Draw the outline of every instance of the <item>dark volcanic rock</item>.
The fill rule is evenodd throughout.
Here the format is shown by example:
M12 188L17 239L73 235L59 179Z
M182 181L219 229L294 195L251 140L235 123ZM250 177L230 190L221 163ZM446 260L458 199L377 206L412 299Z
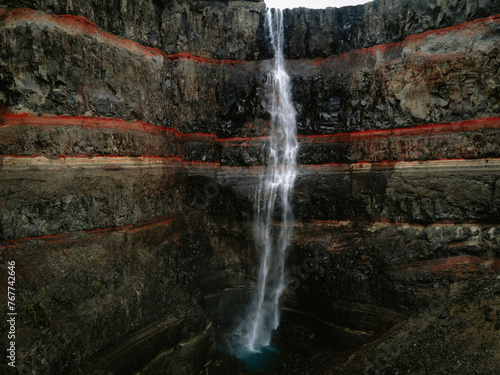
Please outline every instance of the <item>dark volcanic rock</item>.
M202 311L177 275L191 271L175 258L190 256L188 251L179 247L174 241L188 227L186 222L179 220L173 222L143 227L130 232L104 231L99 235L81 232L51 241L42 240L26 242L8 250L9 261L15 261L18 290L16 308L18 312L17 329L24 333L16 339L19 373L26 373L35 370L41 374L71 373L92 370L126 373L132 369L139 370L160 355L170 358L172 365L163 367L164 373L179 374L173 362L184 353L173 353L172 348L181 343L191 341L199 346L204 354L197 359L204 363L212 350L212 332Z
M256 187L266 159L271 102L268 77L272 64L263 1L141 0L135 1L67 0L0 1L0 279L8 280L8 261L16 261L17 354L20 373L173 374L243 372L240 361L226 362L220 357L208 366L216 337L222 337L206 316L213 305L234 300L222 298L250 288L258 270L259 254L254 247L252 225ZM292 347L304 350L294 368L284 368L282 373L377 372L440 372L457 374L498 373L498 347L497 275L500 270L500 104L499 99L500 35L499 1L448 0L410 1L377 0L362 6L322 10L296 9L285 11L286 54L299 126L299 172L293 201L296 229L287 270L291 282L285 305L343 333L339 337L374 337L405 319L411 319L352 358L346 353L336 359L300 326L289 326L288 341L300 334ZM7 348L7 323L0 324L0 345ZM1 302L7 307L7 283L3 283ZM466 358L469 364L455 362L456 356Z
M493 312L494 318L491 322L485 321L483 311L485 303L497 305L498 296L494 294L499 290L498 280L473 280L469 282L455 283L451 286L450 300L429 312L408 320L405 324L398 325L385 336L362 349L342 366L327 374L364 374L376 373L393 374L402 373L483 374L495 374L500 370L500 364L498 359L499 335L494 328L495 324L494 319L498 319L498 309ZM447 318L440 318L445 313Z
M116 117L128 120L136 120L189 132L215 133L221 136L247 135L247 124L255 121L256 114L262 112L262 88L265 76L255 63L199 59L189 56L169 57L156 50L151 50L103 33L90 24L64 16L59 18L45 14L39 14L29 11L17 11L10 14L3 25L0 38L3 47L0 53L3 80L7 88L3 102L8 100L11 111L51 114L80 115L103 117ZM87 38L88 31L98 34L99 38Z
M296 184L295 216L301 220L348 220L353 218L363 220L385 220L410 223L431 223L437 221L469 221L498 222L500 214L496 189L500 171L497 167L483 163L462 161L460 165L454 161L444 162L429 162L421 170L417 163L409 163L398 168L397 163L379 164L366 169L361 165L357 165L347 170L336 170L329 166L317 166L303 167Z
M446 225L374 224L351 221L347 222L324 222L302 223L297 226L296 244L291 253L290 261L291 277L294 281L299 305L312 307L307 311L341 325L364 329L387 326L387 321L391 322L391 314L387 311L382 315L376 312L381 307L406 315L413 315L432 306L439 306L439 300L448 298L451 284L472 278L493 277L500 267L500 262L492 253L498 245L498 241L491 241L492 226L479 224ZM359 314L345 312L351 309L360 309ZM397 313L392 318L397 320Z
M403 0L399 1L383 0L375 0L362 5L339 8L313 9L303 8L285 9L285 37L288 42L286 48L286 56L293 59L300 58L324 57L349 51L399 41L411 35L427 31L455 25L468 21L500 13L500 4L495 1L478 2L474 0L445 1L433 0Z
M486 116L498 116L500 109L498 98L499 94L496 79L500 51L498 47L500 37L497 18L466 24L453 29L447 29L435 34L422 34L413 36L400 43L366 49L324 59L289 61L288 66L294 82L293 95L297 107L299 131L303 134L328 134L373 129L382 129L411 126L416 124L441 123ZM474 49L475 43L481 43L482 49Z
M113 1L91 0L51 0L47 1L33 0L2 0L0 4L0 8L19 8L24 7L56 14L70 14L83 17L92 21L99 27L113 34L125 37L147 46L158 48L169 54L188 52L205 57L213 57L223 59L259 59L268 55L265 38L262 12L266 5L260 1L209 1L195 0L189 1L167 0Z
M95 163L83 160L73 162L73 167L68 170L66 161L49 160L44 158L38 166L23 168L4 162L3 171L6 175L1 180L1 199L7 200L1 211L1 218L3 229L0 240L5 241L19 238L52 235L61 233L91 230L98 228L109 228L146 222L151 219L178 215L182 210L181 201L185 172L178 163L142 163L128 158L128 163L122 160L108 160L104 163Z

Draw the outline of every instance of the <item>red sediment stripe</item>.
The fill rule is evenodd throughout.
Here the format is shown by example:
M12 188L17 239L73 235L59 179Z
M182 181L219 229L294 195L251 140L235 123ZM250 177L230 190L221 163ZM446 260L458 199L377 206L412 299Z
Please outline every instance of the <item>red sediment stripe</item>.
M331 55L323 58L299 59L303 61L310 61L312 65L320 67L326 62L333 61L341 62L344 61L356 61L357 58L365 56L375 56L378 54L384 54L410 45L423 43L428 36L433 35L441 36L449 33L456 32L466 35L471 35L476 32L484 25L496 24L500 23L500 15L494 15L488 17L462 23L457 25L410 35L400 42L396 42L378 45L371 47L354 50L335 55ZM460 52L447 55L432 55L432 59L445 58L450 58L461 56L465 54Z
M167 225L173 221L172 217L163 217L159 218L153 219L137 224L132 224L114 227L100 228L89 230L85 230L82 232L89 234L96 235L108 233L113 232L132 232L132 233L153 228L158 226Z
M127 121L117 118L81 116L57 115L53 115L35 116L28 113L12 113L8 111L4 111L0 116L0 129L13 126L25 125L29 125L41 127L48 126L78 126L90 129L94 128L103 129L115 129L122 130L139 131L163 135L168 135L176 137L181 141L185 141L226 142L242 142L267 139L267 136L247 137L236 137L220 138L214 133L184 133L172 128L166 128L140 121Z
M238 144L242 142L247 142L263 140L268 139L268 136L243 137L235 137L219 138L216 134L212 133L179 133L180 137L180 140L185 141L206 141L224 143L234 143Z
M313 66L321 67L324 63L332 61L338 62L357 61L358 58L368 56L376 56L377 53L385 54L387 52L401 48L403 42L394 42L360 49L348 51L343 53L331 55L326 57L307 59L309 58L303 58L298 61L311 62Z
M433 273L448 272L461 273L459 272L473 273L481 271L494 272L500 271L500 259L487 259L469 255L460 255L454 257L416 262L398 267L398 272L405 273Z
M56 115L34 116L27 113L15 113L5 112L0 118L0 129L5 127L22 125L45 126L78 126L90 129L94 128L107 129L115 129L132 130L166 135L171 132L174 136L178 134L176 130L169 128L165 128L140 121L127 121L117 118L106 118L98 117L78 116Z
M90 129L94 128L105 129L117 129L125 131L140 131L157 134L161 136L171 136L182 143L195 142L218 143L224 147L247 146L255 142L260 142L268 138L264 136L252 137L239 137L219 138L213 133L183 133L171 128L165 128L139 121L125 121L121 119L80 116L72 116L48 115L40 117L24 113L16 113L4 112L0 118L0 129L11 126L16 126L28 124L35 126L79 126ZM367 130L329 135L299 135L300 144L319 144L343 142L358 142L385 139L420 137L431 137L446 134L491 129L500 129L500 117L490 117L453 123L420 125L406 128ZM336 163L329 163L317 164L316 168L320 169L331 165L332 169L347 170L361 168L365 165L371 165L371 170L384 170L404 160L383 160L375 162L360 161L354 164ZM189 165L197 164L214 165L203 161L183 161L181 155L160 156L150 155L144 155L140 157L163 160L174 159ZM87 155L60 155L59 158L87 158ZM44 155L21 156L17 155L3 155L10 157L35 157ZM466 160L462 158L454 159L430 159L426 161L447 160ZM118 155L103 156L103 157L114 158L122 157ZM314 167L308 165L309 169Z
M62 239L70 238L72 234L70 233L60 233L62 234L47 235L31 237L22 238L7 240L0 244L0 249L3 249L18 245L25 242L32 240L40 240L54 242L58 242L64 240Z
M499 14L461 23L457 25L442 28L433 30L426 31L421 33L410 35L406 37L403 43L412 43L422 41L426 38L431 35L436 35L440 36L452 32L456 32L461 33L465 35L471 35L478 31L476 30L484 25L492 24L500 22L500 14Z
M78 126L90 129L94 128L103 129L113 129L139 131L164 135L169 135L177 137L182 141L218 141L222 142L237 141L245 141L262 139L266 139L266 136L252 137L236 137L220 138L214 133L184 133L172 128L167 128L140 121L126 121L120 118L100 117L80 116L58 115L51 115L37 116L26 113L12 113L8 111L3 111L0 115L0 129L13 126L28 125L41 127L46 126Z
M142 45L129 39L121 38L100 29L95 23L84 17L72 15L52 15L38 11L24 8L8 11L0 9L0 17L6 24L13 23L17 23L30 20L35 21L42 21L49 22L62 28L69 33L75 34L98 35L111 44L120 46L134 53L140 54L150 58L159 57L172 61L185 59L194 61L202 64L229 65L233 66L237 64L243 63L247 60L216 59L197 56L190 53L185 52L173 54L168 54L156 48L148 47Z
M220 138L214 133L184 133L171 128L167 128L138 121L127 121L117 118L111 118L57 115L34 116L27 113L16 113L4 112L0 118L0 129L5 127L22 125L45 126L79 126L87 128L120 129L141 131L155 133L175 135L182 141L214 141L223 143L236 142L241 142L267 139L267 136L245 137L234 137ZM366 130L328 135L299 135L299 141L319 143L354 141L395 137L407 137L444 134L477 130L500 128L500 117L489 117L453 123L433 124L418 125L413 127L384 129Z
M96 236L113 232L124 232L133 233L154 228L160 226L165 226L170 224L175 219L180 217L180 215L176 215L174 216L157 218L134 224L103 228L97 228L90 230L83 230L82 232L87 234ZM38 240L46 242L62 242L65 240L72 241L74 233L62 233L58 234L29 237L6 240L0 246L0 250L18 246L25 242Z
M165 53L165 57L170 60L175 60L186 59L194 61L198 63L206 64L223 65L233 65L240 64L246 62L246 60L219 59L209 58L197 56L190 53L184 52L179 53L166 55Z
M304 224L304 226L309 226L310 224L320 226L330 226L341 227L343 226L350 227L354 225L358 226L359 225L371 226L376 225L382 225L388 227L410 227L422 229L426 227L427 225L417 223L403 222L398 222L392 221L386 218L374 218L369 220L365 218L350 218L343 220L323 220L317 219L313 220L309 223L297 223L300 224ZM442 225L443 222L437 222L432 225Z
M347 133L341 133L330 135L299 135L299 139L304 142L324 143L335 142L345 142L387 138L400 137L411 137L429 135L428 136L478 130L500 128L500 117L491 117L487 118L477 119L454 123L432 124L421 125L405 128L380 129L372 130L365 130Z
M159 56L171 61L186 59L190 60L203 64L209 64L222 65L227 64L232 66L246 62L246 60L218 59L197 56L187 52L183 52L172 54L168 54L156 48L148 47L142 45L129 39L118 37L105 31L99 29L95 23L84 17L72 15L51 15L24 8L8 11L0 9L0 19L6 23L13 22L19 22L27 20L45 20L67 29L70 33L89 34L89 35L98 34L105 40L110 43L121 46L134 53L138 53L153 58ZM341 54L329 56L324 58L302 59L304 61L309 61L316 66L320 66L327 61L334 59L339 60L355 59L362 56L371 55L376 56L377 53L383 53L406 46L410 44L420 43L426 39L429 35L442 35L452 32L458 32L466 35L470 35L483 25L500 22L500 15L494 15L488 17L466 22L453 26L428 31L408 36L401 42L394 42L346 52Z
M178 155L163 156L151 155L130 156L114 155L100 155L90 156L79 154L74 155L59 155L55 157L50 157L51 160L57 158L58 160L67 159L87 159L91 160L102 159L113 159L136 160L146 160L171 161L175 161L179 162L184 163L183 159ZM0 161L7 159L5 158L18 159L29 159L44 158L49 159L46 155L40 154L28 155L9 154L5 155L0 155Z
M81 116L55 115L34 116L28 113L12 113L8 111L3 111L0 115L0 129L10 127L24 125L28 125L40 127L59 126L77 126L89 129L114 129L124 131L137 131L173 137L182 142L218 142L222 143L233 142L245 142L263 140L267 138L266 136L252 137L240 137L220 138L214 133L184 133L172 128L166 128L140 121L127 121L117 118L112 118ZM44 155L31 155L34 157ZM13 157L16 155L7 155ZM73 156L78 158L78 155ZM72 157L71 155L66 157Z

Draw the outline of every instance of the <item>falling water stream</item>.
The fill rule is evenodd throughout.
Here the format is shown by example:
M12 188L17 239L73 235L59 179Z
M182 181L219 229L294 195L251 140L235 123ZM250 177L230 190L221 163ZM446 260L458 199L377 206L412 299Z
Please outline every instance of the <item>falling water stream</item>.
M290 244L294 221L291 203L292 192L296 176L296 155L298 147L296 132L296 113L292 103L290 78L285 69L283 52L284 42L282 9L267 9L267 21L275 57L270 79L272 89L271 124L267 167L261 177L256 196L257 208L254 222L255 241L261 256L257 284L243 331L243 346L237 355L248 363L254 360L257 352L266 357L275 352L271 345L272 332L278 328L280 320L280 299L286 286L285 275L286 254ZM281 222L276 226L276 220L279 216Z

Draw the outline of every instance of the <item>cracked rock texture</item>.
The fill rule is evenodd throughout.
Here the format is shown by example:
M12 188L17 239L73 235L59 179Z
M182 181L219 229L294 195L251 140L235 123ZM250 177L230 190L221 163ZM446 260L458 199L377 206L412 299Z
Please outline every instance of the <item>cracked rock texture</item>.
M398 1L388 0L372 1L362 5L340 8L315 9L299 8L285 11L286 22L287 54L288 58L319 57L324 57L349 51L403 40L408 36L431 30L457 25L463 22L500 13L500 4L495 1L453 0L402 0Z
M267 53L264 41L263 19L260 13L266 8L262 1L216 1L142 0L109 1L95 0L90 1L80 0L28 0L14 1L2 0L0 4L2 8L29 8L56 14L68 14L84 17L106 31L135 41L145 46L158 48L167 53L187 52L223 59L256 59L264 57Z

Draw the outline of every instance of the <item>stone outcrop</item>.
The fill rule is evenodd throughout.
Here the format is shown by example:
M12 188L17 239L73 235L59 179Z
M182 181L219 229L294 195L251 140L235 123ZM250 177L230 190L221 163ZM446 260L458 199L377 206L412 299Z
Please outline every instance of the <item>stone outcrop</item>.
M230 295L243 295L251 285L259 262L252 241L253 194L265 161L270 101L266 75L271 65L263 2L237 1L4 1L0 7L0 262L16 261L17 356L19 373L86 373L197 374L211 358L217 327L208 320L212 307ZM390 333L362 349L342 369L344 374L374 371L418 371L435 367L437 356L449 356L460 348L446 345L446 328L473 331L473 347L495 342L490 330L498 325L495 296L500 268L500 158L499 44L500 6L497 1L375 1L362 6L313 10L301 8L285 11L288 68L293 80L293 96L299 120L299 174L293 201L297 229L289 259L290 290L285 301L286 308L350 330L345 336L378 336L396 324ZM478 369L496 372L500 367L494 348L488 358L477 356ZM487 320L483 326L461 312L467 308ZM389 353L393 346L407 346L379 363L377 354ZM439 369L469 374L472 366L455 371L448 360ZM432 343L406 338L420 334ZM0 276L6 280L6 268L2 266ZM6 304L6 283L1 301ZM1 335L2 348L8 335Z
M500 4L494 1L456 0L402 0L398 1L388 0L379 0L356 6L340 8L313 9L301 8L285 10L287 49L286 55L291 59L302 58L327 57L333 55L389 43L401 41L410 36L428 31L452 26L476 19L486 17L500 13Z
M498 49L498 16L466 23L453 27L441 29L439 33L427 32L407 37L404 41L354 51L321 59L293 62L289 65L294 78L294 96L298 107L301 132L309 134L345 132L382 128L393 128L421 124L453 122L471 118L497 116L499 112L497 79ZM480 42L481 48L474 48Z
M265 57L269 52L265 42L264 23L260 13L266 8L262 1L215 1L192 0L187 1L167 0L130 0L109 2L100 0L93 1L77 0L2 0L0 4L1 8L28 8L58 15L68 14L82 17L93 22L102 30L137 42L144 46L158 48L168 54L187 52L203 57L211 57L219 59L256 59Z
M102 31L89 21L71 16L56 16L25 9L9 12L2 12L4 26L2 30L2 59L8 63L10 68L2 67L2 80L8 91L10 110L17 112L120 118L127 120L135 120L188 132L205 132L225 135L245 132L246 124L255 118L260 106L258 99L262 78L257 81L254 76L263 76L254 64L234 60L224 61L205 58L190 54L167 54L161 50L148 48L129 40L125 40Z
M435 307L430 311L396 326L381 340L375 341L349 359L345 365L335 370L338 374L381 373L394 373L402 371L411 373L419 371L424 372L449 374L454 373L464 374L469 373L494 374L498 368L497 362L489 360L495 354L499 339L498 330L500 326L498 322L498 303L499 286L487 281L475 280L459 286L452 286L450 301Z

